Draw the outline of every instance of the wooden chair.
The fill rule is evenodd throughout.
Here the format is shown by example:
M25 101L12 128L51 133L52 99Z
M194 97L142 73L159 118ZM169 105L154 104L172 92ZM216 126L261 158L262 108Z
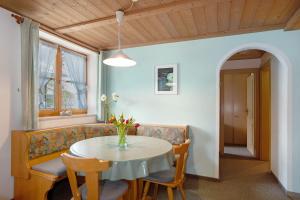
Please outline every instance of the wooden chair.
M111 165L111 161L103 161L95 159L91 159L76 157L66 153L61 154L63 162L66 166L67 170L67 173L69 180L74 200L79 200L83 199L92 200L123 200L123 197L128 190L128 186L127 182L123 181L105 181L101 182L99 178L99 172L105 171L109 169ZM85 183L78 188L77 178L76 176L76 172L81 172L85 174Z
M177 159L176 160L176 167L174 167L169 170L154 173L150 174L147 178L142 179L145 183L145 185L143 193L142 200L146 200L147 198L147 194L150 186L150 182L155 184L154 193L154 199L157 199L158 185L166 186L167 187L168 197L169 200L173 200L174 198L173 192L173 188L178 188L180 191L182 198L182 199L186 200L185 190L184 192L183 186L185 175L185 171L186 163L188 155L188 150L190 143L190 139L187 139L184 144L177 145L173 147L173 152L175 155Z

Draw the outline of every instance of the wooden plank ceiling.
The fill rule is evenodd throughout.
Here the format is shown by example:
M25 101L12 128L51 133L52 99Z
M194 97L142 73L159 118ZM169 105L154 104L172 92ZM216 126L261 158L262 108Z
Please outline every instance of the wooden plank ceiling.
M115 21L115 11L120 9L125 10L125 21L122 27L122 47L130 47L169 42L221 36L285 28L291 30L300 28L300 0L140 0L131 6L131 0L0 0L0 5L5 8L23 16L29 17L36 21L41 23L43 28L58 35L63 36L93 49L112 49L116 48L117 40L117 25Z

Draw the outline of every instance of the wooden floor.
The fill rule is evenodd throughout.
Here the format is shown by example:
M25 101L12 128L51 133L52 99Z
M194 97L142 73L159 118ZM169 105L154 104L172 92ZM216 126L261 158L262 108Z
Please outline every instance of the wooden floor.
M247 160L231 158L221 158L221 182L215 182L192 177L188 177L185 184L185 190L187 194L187 200L290 200L284 193L275 179L269 170L269 164L268 162L253 160ZM71 196L70 190L66 181L64 181L57 186L49 195L49 199L58 200L69 200ZM167 195L164 188L160 188L158 200L167 200ZM179 194L175 191L176 195L176 199L180 200Z

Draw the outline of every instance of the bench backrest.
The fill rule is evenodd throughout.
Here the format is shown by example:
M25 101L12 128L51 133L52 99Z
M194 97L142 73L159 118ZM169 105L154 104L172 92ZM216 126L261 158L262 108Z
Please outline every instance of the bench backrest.
M78 141L90 138L104 136L113 135L117 134L116 129L113 125L101 124L91 124L89 125L68 127L42 130L29 132L26 134L30 137L29 152L29 160L31 160L43 156L53 153L65 150L70 148L70 146Z
M78 141L83 140L85 139L85 135L84 132L83 127L77 126L73 127L61 128L56 129L52 129L36 131L28 132L27 135L29 138L29 147L28 151L29 159L30 160L56 152L62 151L69 148L72 144Z
M147 136L152 137L154 137L166 140L170 142L171 144L175 145L184 143L187 138L188 140L188 126L186 125L164 125L150 124L152 125L146 124L142 124L137 130L137 135Z

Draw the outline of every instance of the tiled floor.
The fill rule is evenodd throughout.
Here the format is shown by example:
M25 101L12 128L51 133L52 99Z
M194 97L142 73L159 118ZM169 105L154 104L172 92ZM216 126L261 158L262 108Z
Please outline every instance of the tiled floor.
M238 146L225 146L224 149L224 153L226 154L235 155L249 157L253 157L253 156L248 150L246 147Z
M185 189L187 196L187 200L290 200L285 195L269 170L269 164L268 162L253 160L248 160L229 158L222 158L220 163L221 165L221 182L214 182L192 177L187 177L185 185ZM71 193L66 181L57 186L55 190L50 193L50 199L59 200L63 200L70 199ZM166 200L167 198L166 190L164 188L160 188L158 200ZM178 193L175 190L177 200L181 199Z

